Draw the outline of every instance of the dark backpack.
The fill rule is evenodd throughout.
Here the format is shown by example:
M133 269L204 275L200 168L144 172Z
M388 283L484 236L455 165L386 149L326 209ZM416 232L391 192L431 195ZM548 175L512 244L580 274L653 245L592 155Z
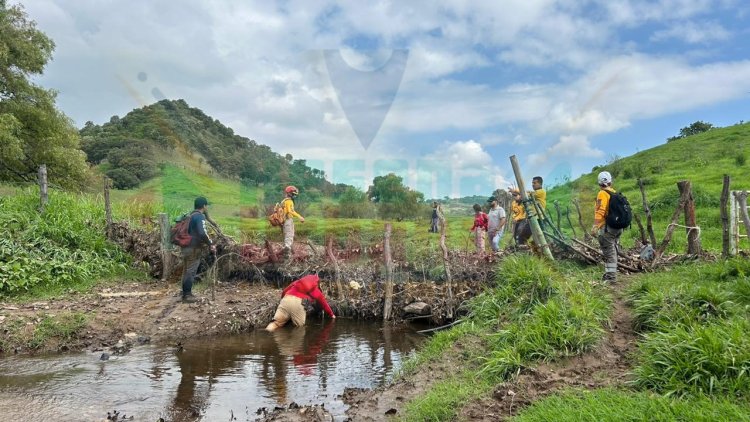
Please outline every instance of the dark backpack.
M626 197L620 193L615 193L607 192L610 196L608 213L606 219L606 224L611 227L617 229L624 229L630 226L632 219L632 209Z
M195 211L184 215L176 220L176 224L171 228L170 237L171 243L177 246L184 247L188 247L192 242L192 236L189 232L189 228L192 217L195 213Z

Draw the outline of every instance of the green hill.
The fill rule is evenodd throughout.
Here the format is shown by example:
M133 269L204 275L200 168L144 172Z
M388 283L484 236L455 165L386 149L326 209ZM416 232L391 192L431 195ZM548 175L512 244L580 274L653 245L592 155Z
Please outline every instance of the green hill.
M202 174L233 180L249 188L260 187L267 191L277 193L282 185L293 184L305 191L308 198L335 194L342 188L327 182L323 171L309 167L305 160L295 159L289 154L282 156L256 141L237 135L229 128L197 108L190 107L184 100L164 100L132 111L123 117L113 116L108 122L98 126L88 121L80 131L82 148L91 163L98 165L101 171L113 179L115 187L123 189L132 188L163 174L166 163Z
M612 174L614 187L625 194L636 211L643 217L643 206L637 181L640 177L645 185L648 203L653 213L655 234L658 242L663 238L668 222L679 200L679 192L676 185L678 181L687 180L691 181L696 207L697 224L701 227L701 237L704 248L717 252L721 250L720 198L724 173L731 176L731 190L750 189L750 180L747 176L750 166L746 161L750 148L750 124L746 123L712 130L688 137L677 139L628 157L615 160L605 165L593 168L591 173L550 190L548 194L548 212L554 215L553 201L558 200L564 212L567 205L576 214L570 200L579 199L586 228L592 224L595 196L598 189L596 179L599 172L605 170ZM675 252L685 252L686 238L684 228L676 232L669 250ZM634 222L632 230L627 231L623 238L623 244L627 247L639 236L637 227ZM682 217L678 224L684 224Z

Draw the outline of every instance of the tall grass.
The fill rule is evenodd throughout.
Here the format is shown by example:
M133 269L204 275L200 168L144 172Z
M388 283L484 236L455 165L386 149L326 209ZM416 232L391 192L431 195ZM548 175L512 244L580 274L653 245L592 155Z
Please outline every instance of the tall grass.
M750 397L750 281L750 264L744 259L738 258L711 264L695 264L678 267L671 271L641 276L630 288L628 294L634 308L636 327L646 333L639 347L635 372L637 386L673 396L701 395Z
M0 294L15 294L39 286L67 286L123 271L127 268L128 258L122 250L104 238L104 212L102 203L93 197L50 191L48 204L43 215L38 212L39 199L38 190L30 189L16 195L0 198L0 207L3 211L3 217L0 221L0 228L3 234L0 238Z
M591 273L570 265L554 268L551 263L531 256L519 256L504 260L498 268L496 286L473 299L469 305L470 312L467 323L434 337L414 359L418 363L409 365L409 371L414 371L416 366L438 357L458 341L467 344L467 327L471 327L469 334L480 338L475 347L466 348L462 356L465 372L458 376L438 383L427 393L408 404L405 420L450 420L454 418L464 400L487 393L492 386L513 376L522 368L538 361L549 361L582 353L594 346L603 336L602 324L607 320L611 309L609 297L593 287L589 281L593 278Z
M565 422L635 421L686 421L707 422L722 421L745 422L750 421L750 407L745 403L732 403L724 399L694 398L687 400L678 400L644 392L636 393L611 389L600 389L595 391L571 390L550 396L534 403L511 420L515 422L546 422L550 421Z

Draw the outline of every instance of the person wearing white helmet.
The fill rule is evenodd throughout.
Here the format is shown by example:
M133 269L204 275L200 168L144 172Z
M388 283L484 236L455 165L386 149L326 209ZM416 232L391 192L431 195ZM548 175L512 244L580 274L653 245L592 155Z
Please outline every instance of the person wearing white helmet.
M617 243L623 231L623 228L614 228L607 224L607 218L610 208L609 208L611 196L616 192L612 187L612 177L610 173L606 171L601 171L598 176L598 183L600 190L597 195L594 222L590 233L598 239L604 259L605 272L602 278L603 281L612 282L616 281L617 273Z
M285 197L281 204L284 211L285 219L282 228L284 240L284 253L285 259L290 260L295 230L293 217L299 218L301 224L305 221L304 217L295 211L294 206L294 199L299 194L299 190L294 186L289 185L284 189Z

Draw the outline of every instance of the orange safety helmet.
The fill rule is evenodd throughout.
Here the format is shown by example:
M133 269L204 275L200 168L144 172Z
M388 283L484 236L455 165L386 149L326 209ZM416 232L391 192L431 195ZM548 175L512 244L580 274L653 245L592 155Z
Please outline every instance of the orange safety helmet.
M285 188L285 193L293 195L297 195L299 194L299 190L294 186L290 185Z

